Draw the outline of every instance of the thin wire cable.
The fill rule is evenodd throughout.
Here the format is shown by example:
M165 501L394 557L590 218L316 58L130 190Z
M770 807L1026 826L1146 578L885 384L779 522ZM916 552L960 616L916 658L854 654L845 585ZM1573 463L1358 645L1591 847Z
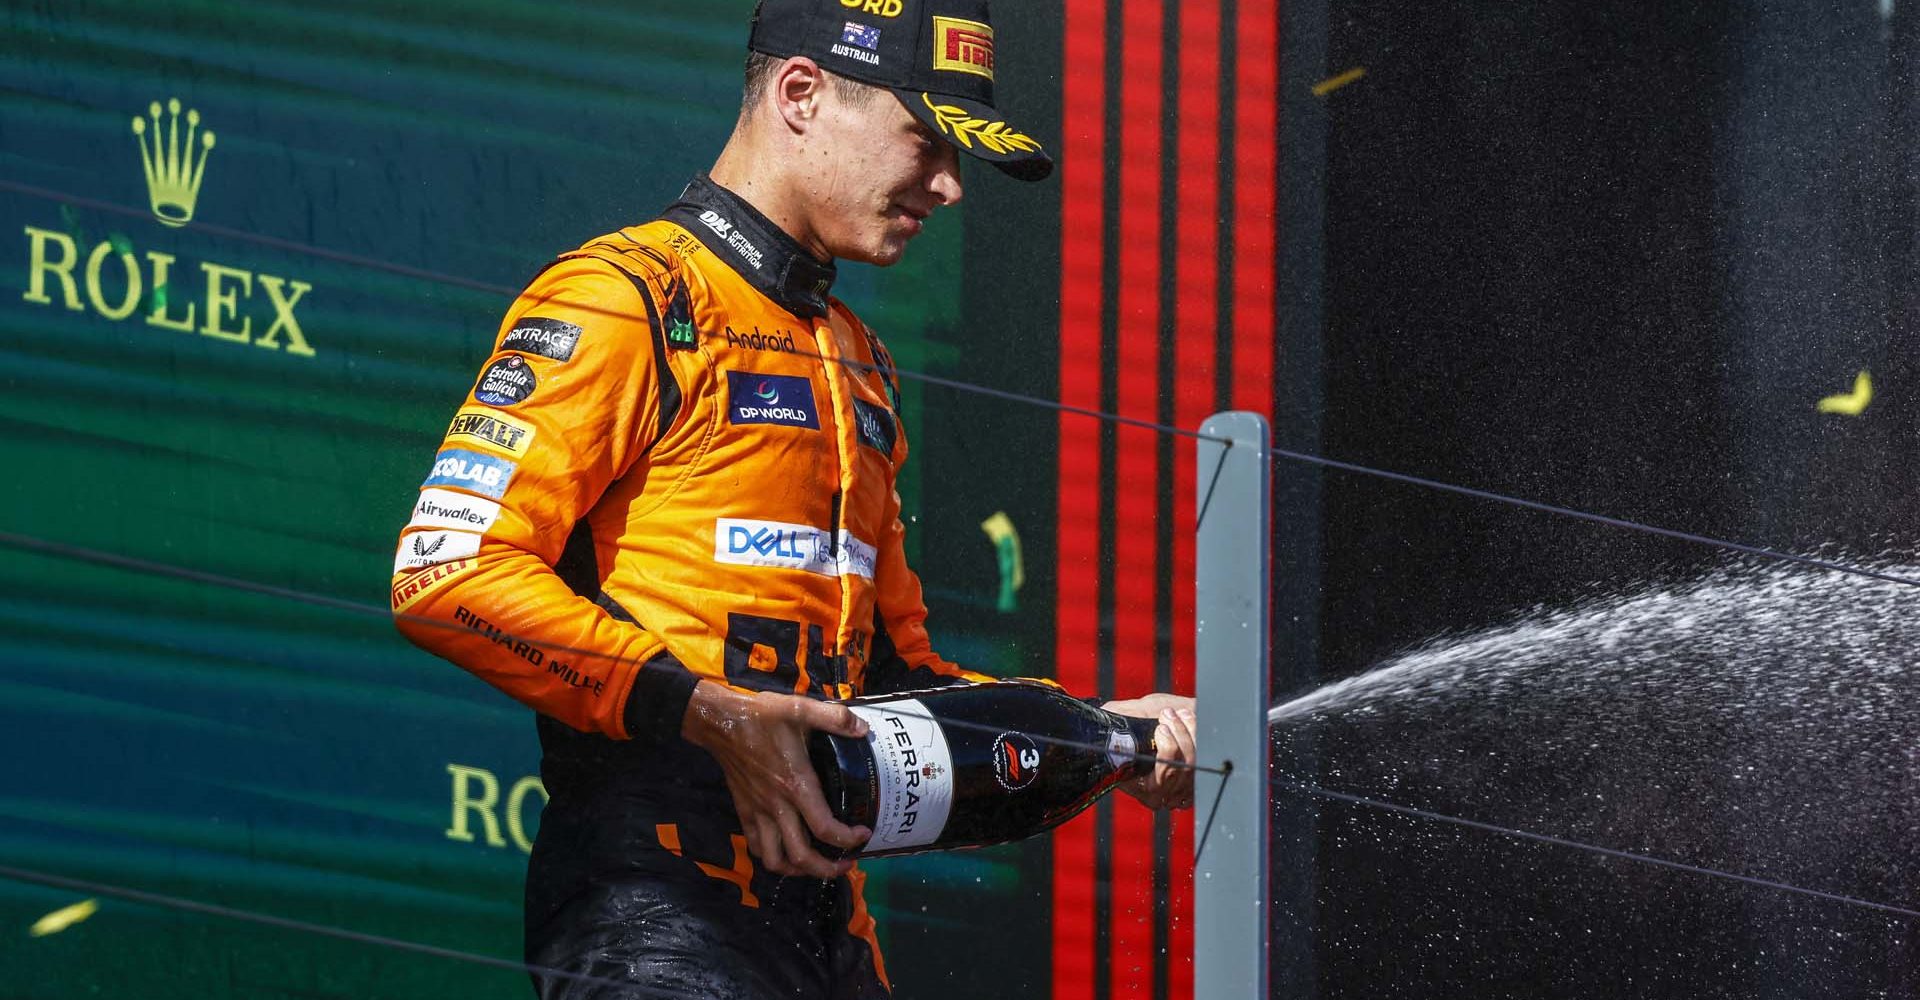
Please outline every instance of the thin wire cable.
M1207 490L1196 514L1194 530L1196 536L1204 522L1225 464L1235 443L1232 439L1225 441L1209 482Z
M1108 421L1175 436L1231 444L1229 440L1204 433L1045 398L924 373L835 356L799 348L788 353L858 370L887 372L916 381L1050 410ZM183 228L317 258L434 283L501 296L510 301L518 297L520 289L342 251L331 250L296 241L197 221L184 222ZM0 189L53 201L70 203L98 211L134 218L148 218L149 211L0 178ZM621 320L646 322L644 315L582 303L568 303L571 307Z
M1573 519L1715 547L1750 555L1794 563L1903 585L1920 586L1920 579L1866 569L1822 559L1604 515L1597 514L1478 489L1279 448L1268 448L1268 455L1300 462L1544 512Z
M1195 854L1194 864L1197 869L1212 829L1226 786L1232 775L1234 768L1231 760L1225 760L1220 771L1221 782L1208 813Z
M461 624L392 610L383 607L127 556L1 531L0 546L140 573L195 582L382 619L392 619L453 632L479 634L496 641L522 642L552 652L617 663L632 662L627 658L502 631L480 632ZM1106 745L1031 733L1006 727L917 713L895 707L889 710L903 717L938 722L942 725L982 732L1020 732L1038 742L1132 758L1137 763L1164 764L1172 768L1224 774L1223 769L1137 752L1115 750Z
M1798 894L1833 902L1920 919L1920 910L1853 897L1671 860L1472 820L1390 802L1330 790L1292 779L1275 777L1270 779L1275 787L1288 788L1314 796L1531 841L1581 850L1621 859Z
M1920 580L1845 565L1827 560L1601 515L1297 451L1268 447L1269 460L1275 457L1481 499L1604 525L1692 542L1747 554L1919 587ZM832 364L867 371L889 371L898 376L957 390L1177 436L1232 446L1231 439L1115 413L925 373L799 350L794 353ZM271 236L190 220L185 227L232 239L426 281L513 298L518 296L519 289ZM135 218L146 218L146 210L0 178L0 189L53 201L71 203L99 211ZM580 308L627 320L640 321L639 315L582 304Z
M618 988L623 996L636 990L667 1000L678 996L636 984L374 934L120 886L0 864L0 877L99 896L108 896L160 907L221 917L254 924L263 925L511 971Z

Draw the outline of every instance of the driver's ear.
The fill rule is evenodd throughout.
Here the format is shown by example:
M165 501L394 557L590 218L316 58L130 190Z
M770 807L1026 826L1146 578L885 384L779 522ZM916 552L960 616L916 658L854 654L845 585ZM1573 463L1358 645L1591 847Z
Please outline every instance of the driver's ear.
M813 60L805 57L793 57L786 60L776 72L773 90L774 99L782 120L796 133L804 132L819 112L827 84L824 73Z

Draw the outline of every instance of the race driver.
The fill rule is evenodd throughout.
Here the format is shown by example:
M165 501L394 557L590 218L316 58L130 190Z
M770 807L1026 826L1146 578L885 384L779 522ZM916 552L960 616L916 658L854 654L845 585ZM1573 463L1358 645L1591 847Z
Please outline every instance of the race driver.
M391 603L401 632L536 710L548 801L528 868L525 950L539 997L882 998L890 990L856 867L825 855L860 846L871 832L835 821L806 760L809 729L864 737L864 724L839 701L856 695L991 680L943 660L930 649L920 584L904 560L896 475L907 454L890 357L875 334L830 294L837 258L891 265L935 210L961 200L961 150L1026 181L1045 178L1053 165L1038 143L993 108L993 30L986 0L763 0L753 22L742 113L717 162L656 220L608 234L560 257L534 279L506 313L493 354L453 419L399 543ZM1191 805L1192 701L1159 693L1106 707L1158 721L1162 763L1128 790L1151 807Z

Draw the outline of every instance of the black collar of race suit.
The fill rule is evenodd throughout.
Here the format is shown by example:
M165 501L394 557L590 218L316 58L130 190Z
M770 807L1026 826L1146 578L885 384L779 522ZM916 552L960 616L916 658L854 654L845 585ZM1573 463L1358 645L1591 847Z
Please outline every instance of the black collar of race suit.
M677 201L664 210L662 217L691 232L717 256L729 264L761 293L800 317L816 318L828 316L827 296L837 272L832 260L823 262L739 196L701 174L694 177Z

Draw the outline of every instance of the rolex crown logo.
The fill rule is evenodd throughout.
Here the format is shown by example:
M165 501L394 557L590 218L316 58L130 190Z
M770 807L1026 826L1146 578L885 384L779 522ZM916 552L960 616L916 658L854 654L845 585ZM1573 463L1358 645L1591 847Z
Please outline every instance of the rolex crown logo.
M163 135L161 122L162 106L157 100L149 108L150 119L136 116L132 120L132 130L140 146L152 211L157 220L166 226L179 227L191 220L204 172L207 155L216 142L213 131L199 131L200 116L197 109L188 109L185 142L180 137L180 101L176 98L167 101L168 127ZM198 137L198 155L196 159L196 133Z

